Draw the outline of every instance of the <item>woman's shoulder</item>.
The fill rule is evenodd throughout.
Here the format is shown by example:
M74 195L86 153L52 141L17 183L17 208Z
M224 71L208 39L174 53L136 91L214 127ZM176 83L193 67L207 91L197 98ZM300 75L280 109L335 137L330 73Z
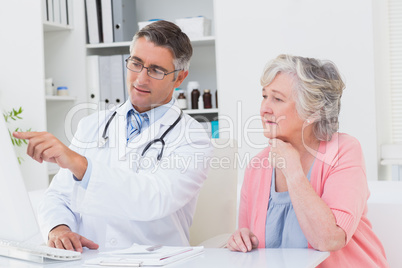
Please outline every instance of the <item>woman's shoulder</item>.
M338 163L334 166L338 166L339 163L351 164L355 164L364 165L364 158L361 146L359 141L354 137L348 134L344 133L335 133L330 141L324 142L320 145L319 151L316 156L318 158L322 160L322 162L333 165L336 163Z
M335 133L330 141L326 142L326 148L331 151L334 150L338 152L338 153L342 151L346 150L348 151L352 149L357 150L361 150L361 146L360 143L357 138L345 133Z

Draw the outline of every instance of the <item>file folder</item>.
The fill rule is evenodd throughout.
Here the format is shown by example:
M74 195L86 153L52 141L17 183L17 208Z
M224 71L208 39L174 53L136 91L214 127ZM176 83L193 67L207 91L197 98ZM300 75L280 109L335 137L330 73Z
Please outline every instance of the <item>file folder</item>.
M112 43L113 41L113 30L112 9L112 0L101 0L101 4L102 22L102 30L103 42L106 43Z
M114 56L110 56L111 66L111 71L110 75L111 83L111 102L114 104L119 105L124 102L124 75L123 73L125 68L123 69L122 61L123 62L124 62L123 57L123 55L112 55Z
M122 66L123 56L121 55L114 55L110 56L99 56L99 72L100 94L100 101L106 103L107 107L111 104L120 105L124 100L124 92L123 69L123 64Z
M66 1L68 0L59 0L60 2L60 23L63 25L67 25L67 3Z
M96 44L100 42L99 31L100 33L98 12L99 6L99 2L96 0L85 0L86 8L87 31L88 39L88 43L91 44Z
M112 0L113 20L113 26L114 42L118 42L131 41L134 35L137 31L136 10L136 0Z
M125 58L126 59L131 55L129 54L124 54L123 57L123 74L124 90L124 101L126 101L129 97L128 89L127 84L127 71Z
M95 55L90 55L92 56L87 56L86 61L87 84L87 90L89 94L88 99L88 101L92 103L99 104L100 100L100 90L99 69L99 56Z

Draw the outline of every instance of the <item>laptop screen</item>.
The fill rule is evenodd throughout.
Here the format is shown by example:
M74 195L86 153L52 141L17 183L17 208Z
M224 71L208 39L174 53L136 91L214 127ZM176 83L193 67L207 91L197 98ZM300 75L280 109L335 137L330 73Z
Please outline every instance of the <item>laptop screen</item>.
M18 241L26 241L33 237L39 233L39 228L25 186L15 152L13 148L6 123L3 116L0 114L0 216L0 239ZM35 174L33 174L31 179L35 179Z

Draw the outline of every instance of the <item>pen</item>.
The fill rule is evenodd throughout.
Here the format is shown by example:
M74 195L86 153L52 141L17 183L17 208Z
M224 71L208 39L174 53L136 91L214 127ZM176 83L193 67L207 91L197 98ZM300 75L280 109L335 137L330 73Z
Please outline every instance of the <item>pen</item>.
M154 251L161 248L163 246L159 244L157 245L156 245L146 248L147 251Z

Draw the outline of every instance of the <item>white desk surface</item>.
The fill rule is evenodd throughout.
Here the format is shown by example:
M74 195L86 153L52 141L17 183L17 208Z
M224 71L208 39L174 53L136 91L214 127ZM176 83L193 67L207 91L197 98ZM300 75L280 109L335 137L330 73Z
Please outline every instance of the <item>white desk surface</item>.
M206 248L203 254L192 258L174 263L162 267L175 268L198 268L202 267L215 268L223 268L228 267L235 268L254 267L252 268L265 267L298 268L304 268L315 267L327 258L331 254L327 252L321 252L310 249L257 249L247 253L237 252L232 252L227 249L218 249ZM97 251L85 250L80 261L64 262L48 264L37 264L4 257L0 257L0 267L43 267L47 268L60 267L83 267L85 260L97 257Z

